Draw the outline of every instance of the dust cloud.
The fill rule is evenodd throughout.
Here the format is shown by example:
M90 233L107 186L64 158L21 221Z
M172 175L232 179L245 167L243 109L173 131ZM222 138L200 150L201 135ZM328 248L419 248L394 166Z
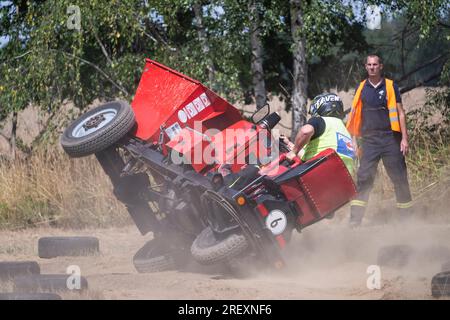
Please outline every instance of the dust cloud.
M133 255L145 242L151 239L151 233L143 238L134 226L104 229L89 229L77 231L42 228L18 232L0 231L0 260L5 261L35 260L39 263L42 273L65 273L68 265L78 265L89 283L89 293L81 298L94 299L320 299L431 299L431 278L442 269L442 264L450 260L450 224L416 217L404 223L382 222L369 216L360 228L350 229L347 225L347 211L342 209L333 220L324 220L305 229L300 233L294 232L292 240L284 252L288 267L281 270L271 269L252 263L244 263L238 267L244 271L238 274L232 273L225 264L203 267L192 261L180 270L143 274L136 273L132 261ZM94 257L60 257L53 259L41 259L37 257L36 250L37 239L43 236L75 234L95 236L100 239L100 254ZM384 248L398 245L407 246L410 250L403 264L398 265L392 264L380 265L381 289L372 290L367 287L368 267L379 263L379 252Z

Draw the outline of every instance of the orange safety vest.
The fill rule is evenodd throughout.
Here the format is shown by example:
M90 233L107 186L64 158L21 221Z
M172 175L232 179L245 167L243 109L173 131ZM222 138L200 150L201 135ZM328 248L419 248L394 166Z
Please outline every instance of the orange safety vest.
M350 134L357 137L361 137L362 113L362 106L361 93L364 86L366 79L360 83L360 84L356 92L352 105L352 109L346 127ZM386 83L387 101L387 105L389 112L389 116L391 127L393 131L401 132L398 114L397 105L394 88L392 80L385 78Z

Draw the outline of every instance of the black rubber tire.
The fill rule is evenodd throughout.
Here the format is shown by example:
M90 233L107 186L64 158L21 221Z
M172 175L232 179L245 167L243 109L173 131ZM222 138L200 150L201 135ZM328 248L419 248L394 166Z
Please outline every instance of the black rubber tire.
M80 256L93 255L99 253L99 242L98 238L82 236L83 237L43 237L38 240L38 256L41 258L52 258L60 256Z
M431 292L433 297L435 297L450 296L450 271L445 271L447 272L442 272L437 274L432 278L431 285Z
M38 263L34 261L23 261L19 262L7 261L2 261L0 264L0 280L8 280L18 276L37 274L40 274L40 267Z
M67 154L72 157L81 157L93 154L103 150L111 146L125 136L133 127L135 123L135 118L133 110L127 102L123 101L112 101L99 106L89 111L82 115L66 128L60 139L60 143ZM77 137L73 136L73 131L78 125L99 112L108 109L114 109L118 112L107 124L95 131L82 137Z
M245 251L248 247L248 243L244 235L236 234L232 234L220 241L216 239L211 228L207 227L198 235L192 244L191 249L191 254L196 261L201 264L211 264L230 259L237 256Z
M138 273L152 273L173 270L177 269L176 268L174 259L170 256L166 255L159 256L145 259L133 259L134 266Z
M67 285L67 279L72 275L66 274L40 274L42 275L23 276L15 278L13 282L15 291L18 292L32 293L37 292L77 292L88 289L88 283L86 278L80 275L80 289L69 289Z
M9 293L0 293L0 300L62 300L61 296L57 294L53 293L28 293L13 292Z
M378 265L391 267L398 268L404 267L408 263L413 252L413 247L406 245L391 245L393 246L388 246L380 248L378 252L377 263Z
M138 273L151 273L172 270L176 270L176 263L172 252L164 248L165 247L161 241L154 239L149 241L140 249L136 253L133 258L133 263Z

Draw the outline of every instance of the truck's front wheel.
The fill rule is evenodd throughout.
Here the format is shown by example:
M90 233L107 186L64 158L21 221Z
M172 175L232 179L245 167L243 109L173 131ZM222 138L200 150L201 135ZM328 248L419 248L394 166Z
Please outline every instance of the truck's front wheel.
M241 234L234 233L221 240L217 239L210 227L207 227L198 235L192 244L191 251L193 258L198 262L202 264L211 264L235 257L244 252L248 245L246 238Z

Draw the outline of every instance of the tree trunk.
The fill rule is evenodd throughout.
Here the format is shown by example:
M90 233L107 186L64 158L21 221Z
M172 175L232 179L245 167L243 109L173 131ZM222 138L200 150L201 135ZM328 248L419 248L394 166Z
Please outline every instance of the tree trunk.
M305 39L301 37L300 33L303 26L303 13L301 5L301 0L290 0L291 26L291 30L294 48L293 51L293 87L291 99L292 107L292 127L291 138L294 139L296 134L299 129L306 121L307 87L308 82L307 75L307 69L305 45Z
M16 111L13 112L12 121L12 126L10 140L11 159L14 161L16 158L16 137L17 125L17 121L18 115Z
M263 51L261 39L260 28L260 20L258 7L257 0L253 0L249 2L248 7L250 15L250 25L251 59L251 70L253 82L256 104L257 109L261 108L265 105L266 101L266 91L264 78L263 59Z
M208 86L213 87L215 80L215 70L213 62L209 53L210 49L207 38L205 28L203 24L203 20L202 5L197 2L193 6L194 11L197 30L199 41L201 45L203 54L207 65L208 75Z

